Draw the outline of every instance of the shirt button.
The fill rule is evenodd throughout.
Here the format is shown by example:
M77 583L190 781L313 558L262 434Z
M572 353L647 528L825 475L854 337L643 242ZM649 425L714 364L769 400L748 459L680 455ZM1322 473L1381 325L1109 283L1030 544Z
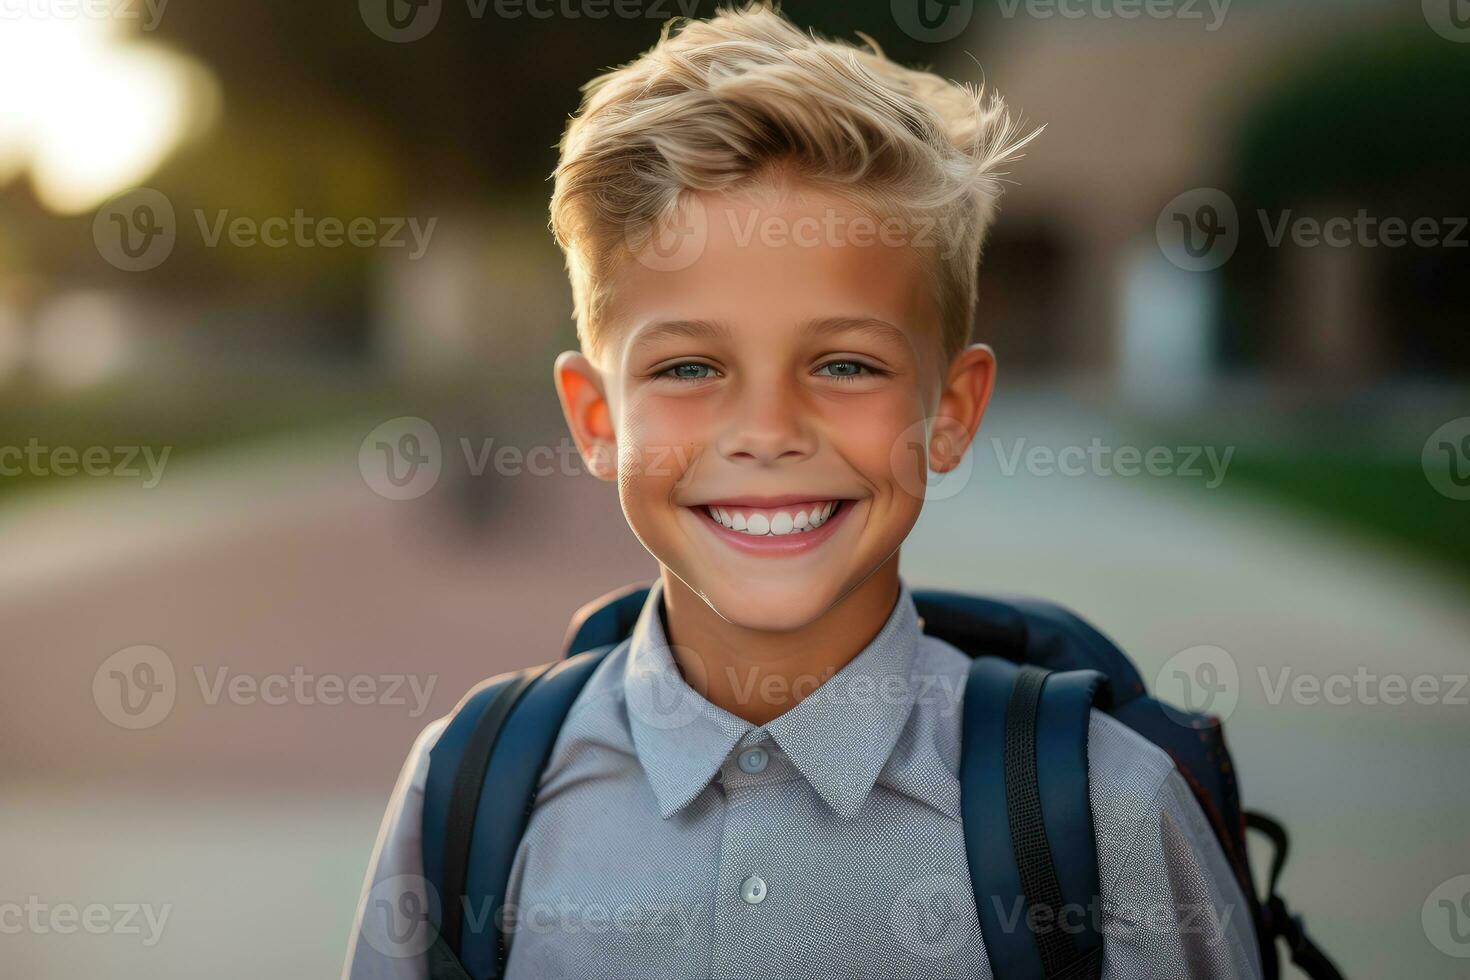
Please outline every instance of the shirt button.
M739 755L738 762L741 769L746 773L755 774L762 772L766 768L768 761L768 754L764 748L754 747L746 750Z
M762 878L752 875L743 882L741 890L742 898L748 903L754 905L763 901L767 892L767 886Z

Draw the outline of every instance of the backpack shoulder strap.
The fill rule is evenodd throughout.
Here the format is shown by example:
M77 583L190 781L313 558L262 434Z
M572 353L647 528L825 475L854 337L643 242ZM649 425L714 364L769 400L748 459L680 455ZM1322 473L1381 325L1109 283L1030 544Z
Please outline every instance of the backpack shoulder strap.
M501 976L506 952L499 921L515 854L531 814L540 777L568 712L589 678L613 647L604 647L564 660L515 672L486 681L465 698L430 753L423 812L423 864L430 904L429 916L439 935L429 957L432 980L484 980Z
M961 789L962 819L977 911L992 970L998 980L1096 980L1101 974L1103 944L1094 913L1101 898L1088 786L1087 739L1091 708L1106 682L1102 674L1088 670L1053 672L984 655L973 661L965 690L962 736Z

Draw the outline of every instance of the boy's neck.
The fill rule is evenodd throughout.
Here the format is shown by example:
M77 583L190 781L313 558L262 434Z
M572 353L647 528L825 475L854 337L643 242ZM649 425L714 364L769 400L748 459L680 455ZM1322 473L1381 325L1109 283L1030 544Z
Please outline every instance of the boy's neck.
M891 614L900 592L897 552L821 618L796 630L777 632L749 629L727 622L666 568L662 573L665 631L675 660L686 680L708 701L755 725L762 725L783 714L858 655L877 635ZM697 651L698 661L693 663L690 651Z

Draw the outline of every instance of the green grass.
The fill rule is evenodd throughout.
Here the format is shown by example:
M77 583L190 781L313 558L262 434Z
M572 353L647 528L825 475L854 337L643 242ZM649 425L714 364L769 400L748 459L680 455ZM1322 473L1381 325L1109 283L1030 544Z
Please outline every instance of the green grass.
M1309 510L1415 554L1470 584L1470 502L1448 499L1429 485L1418 459L1405 460L1304 453L1284 454L1240 447L1229 469L1229 482L1263 492L1274 499Z

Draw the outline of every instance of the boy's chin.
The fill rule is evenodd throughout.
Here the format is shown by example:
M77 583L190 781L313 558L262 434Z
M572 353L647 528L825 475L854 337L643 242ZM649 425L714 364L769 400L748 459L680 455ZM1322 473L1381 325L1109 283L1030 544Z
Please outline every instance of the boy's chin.
M785 632L803 628L817 621L836 605L844 593L843 583L810 581L791 582L778 579L774 581L729 582L717 583L702 591L707 603L725 620L741 628L771 632Z

